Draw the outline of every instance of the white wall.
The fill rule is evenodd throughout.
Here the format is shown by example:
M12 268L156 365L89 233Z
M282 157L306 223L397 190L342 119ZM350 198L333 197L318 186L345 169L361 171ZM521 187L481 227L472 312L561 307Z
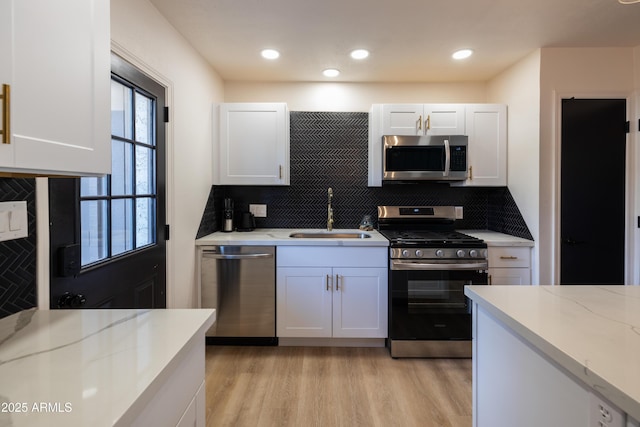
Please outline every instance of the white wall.
M540 255L540 284L555 284L558 280L558 272L555 267L559 264L558 242L559 198L558 187L559 165L560 100L564 97L612 97L632 99L634 87L634 48L543 48L541 52L540 111L540 182L539 215L540 219L538 248ZM635 228L630 220L638 213L628 212L630 230ZM635 194L631 193L629 206L635 206ZM632 181L636 180L632 170Z
M539 241L539 185L538 181L539 171L539 155L540 147L539 143L540 87L540 50L536 50L497 76L488 83L488 93L487 102L508 104L508 187L535 241ZM532 283L538 284L538 253L534 249Z
M167 213L172 232L168 243L167 278L167 306L173 308L193 307L196 303L195 256L194 241L211 187L212 177L212 104L223 101L223 83L219 76L165 19L148 0L111 0L111 34L114 51L124 56L168 88L170 113L170 123L168 127L168 192Z
M486 102L486 83L367 83L299 82L272 83L268 82L261 83L228 81L224 83L225 102L286 102L290 111L335 111L368 112L374 103L478 103Z

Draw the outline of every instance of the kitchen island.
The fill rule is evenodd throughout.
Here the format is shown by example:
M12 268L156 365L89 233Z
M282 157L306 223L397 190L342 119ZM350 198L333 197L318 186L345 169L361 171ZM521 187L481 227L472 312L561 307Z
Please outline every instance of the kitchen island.
M21 312L0 320L0 426L59 426L204 425L205 331L215 322L215 310L207 309L109 310L61 310L43 311L34 309Z
M473 301L473 413L474 427L527 426L553 425L562 426L637 426L640 418L640 287L628 286L544 286L524 287L502 286L467 286L464 293Z

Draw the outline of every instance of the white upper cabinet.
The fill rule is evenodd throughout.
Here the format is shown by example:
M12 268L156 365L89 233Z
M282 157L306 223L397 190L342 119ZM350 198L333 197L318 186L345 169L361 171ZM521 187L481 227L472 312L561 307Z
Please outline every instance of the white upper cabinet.
M467 104L466 109L466 127L468 138L468 158L469 178L462 184L468 186L507 186L507 107L503 104Z
M8 139L0 146L0 173L21 173L55 175L98 175L111 172L110 114L110 2L106 0L70 0L63 2L54 2L47 0L0 1L0 84L6 85L11 95L3 99L3 114L9 120L1 125Z
M289 116L286 104L282 103L229 103L219 105L219 135L216 165L214 172L214 184L221 185L289 185Z
M465 135L465 104L383 104L382 109L383 121L382 128L383 135Z

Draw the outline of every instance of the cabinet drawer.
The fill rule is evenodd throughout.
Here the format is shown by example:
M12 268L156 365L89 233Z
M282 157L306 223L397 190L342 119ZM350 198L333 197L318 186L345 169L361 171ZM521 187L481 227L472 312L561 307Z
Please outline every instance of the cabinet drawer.
M324 267L328 266L335 267L387 267L388 259L388 247L368 247L310 246L279 246L277 250L277 267Z
M527 247L489 247L488 251L489 255L488 263L490 268L498 268L521 267L530 268L530 253L531 249Z

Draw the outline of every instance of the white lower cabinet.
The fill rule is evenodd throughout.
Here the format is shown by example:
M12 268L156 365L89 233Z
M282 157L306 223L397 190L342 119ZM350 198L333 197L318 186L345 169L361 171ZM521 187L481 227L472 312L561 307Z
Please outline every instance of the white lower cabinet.
M386 248L300 247L279 247L277 259L277 337L316 338L387 338L387 287Z
M488 250L489 282L490 285L531 285L531 248L527 247L515 247L507 246L495 247L489 246Z

